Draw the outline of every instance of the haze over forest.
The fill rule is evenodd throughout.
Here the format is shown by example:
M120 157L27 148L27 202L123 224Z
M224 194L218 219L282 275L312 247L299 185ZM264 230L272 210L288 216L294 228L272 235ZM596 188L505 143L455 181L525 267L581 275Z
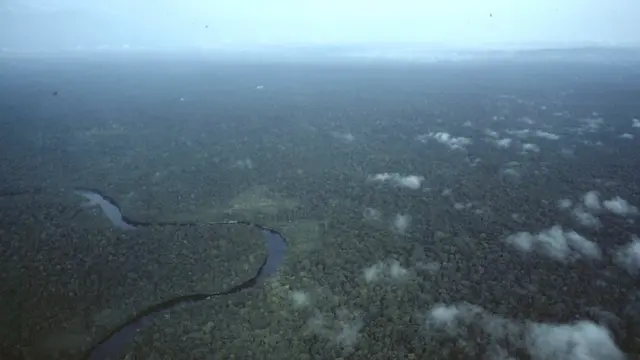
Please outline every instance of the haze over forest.
M329 1L260 0L171 2L167 1L138 1L134 3L122 0L91 2L76 0L7 0L0 3L0 47L4 51L44 51L106 49L132 50L139 49L170 49L213 48L244 49L248 47L282 45L377 45L381 44L408 45L440 49L465 49L596 46L637 46L640 42L636 21L640 12L640 2L629 0L595 1L568 0L561 2L545 0L536 2L507 0L426 2L417 0Z

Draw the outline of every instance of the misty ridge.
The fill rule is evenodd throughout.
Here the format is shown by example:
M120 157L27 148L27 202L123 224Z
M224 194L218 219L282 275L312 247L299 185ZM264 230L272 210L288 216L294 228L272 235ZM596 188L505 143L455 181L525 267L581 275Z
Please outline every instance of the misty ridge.
M399 44L363 44L335 45L309 44L224 46L224 45L203 47L187 46L138 47L127 44L112 46L103 44L95 47L78 46L66 48L50 48L26 49L6 47L0 48L0 59L31 57L38 58L75 57L103 59L114 58L133 58L150 56L158 60L180 58L202 58L206 60L265 61L337 61L341 62L382 61L421 63L426 62L507 61L512 62L550 62L624 63L630 64L640 61L640 48L628 47L610 47L598 46L554 47L527 49L448 49L422 44L417 45Z

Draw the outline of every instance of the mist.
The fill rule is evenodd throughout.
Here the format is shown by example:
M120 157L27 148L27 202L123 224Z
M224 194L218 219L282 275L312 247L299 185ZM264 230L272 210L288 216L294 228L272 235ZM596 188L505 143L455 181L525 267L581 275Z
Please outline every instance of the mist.
M592 45L639 45L640 37L636 22L640 11L640 3L632 0L597 1L593 0L539 1L510 1L506 0L472 1L369 0L325 1L272 0L166 1L137 1L112 0L95 3L77 0L5 0L0 5L0 47L4 50L37 50L102 49L207 48L288 45L417 44L430 47L465 48L484 48Z

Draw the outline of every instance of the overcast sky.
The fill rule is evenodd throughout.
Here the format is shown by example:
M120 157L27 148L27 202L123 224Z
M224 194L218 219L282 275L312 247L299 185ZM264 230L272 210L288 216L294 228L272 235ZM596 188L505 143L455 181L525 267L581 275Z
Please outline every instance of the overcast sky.
M108 0L0 0L0 47L18 48L120 46L203 46L220 44L275 43L421 42L454 46L479 46L509 43L640 43L640 0L387 0Z

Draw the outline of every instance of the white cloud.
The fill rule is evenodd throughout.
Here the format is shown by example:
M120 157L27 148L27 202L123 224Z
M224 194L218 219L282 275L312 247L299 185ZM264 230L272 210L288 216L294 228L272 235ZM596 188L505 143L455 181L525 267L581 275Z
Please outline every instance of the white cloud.
M582 225L586 227L597 229L601 227L602 225L601 221L597 217L591 213L586 211L583 207L578 206L573 209L572 213L575 219Z
M522 144L522 152L524 153L533 152L537 153L540 152L540 148L538 145L530 143L526 143Z
M465 203L455 202L453 206L454 208L455 209L460 211L465 210L471 209L473 206L473 204L469 202L467 203Z
M454 305L436 304L429 312L427 320L430 324L439 327L451 327L454 323L457 318L460 314L461 310L458 306Z
M381 262L380 262L364 269L363 274L365 281L369 283L372 282L379 280L381 277L385 268L385 264Z
M512 167L506 167L508 168L504 168L501 172L502 175L508 178L515 179L519 179L520 177L520 172L516 169Z
M571 208L573 204L571 200L569 199L562 199L558 201L557 204L560 209L566 209Z
M601 209L599 194L597 191L593 190L588 192L583 196L583 202L586 208L593 211L596 211Z
M434 140L447 146L454 150L460 150L465 148L473 142L470 138L462 137L455 137L450 134L446 132L429 132L431 133L420 135L416 139L422 142L427 142L429 138Z
M412 189L418 189L422 186L421 185L425 178L422 176L413 175L409 175L398 179L398 185L404 187Z
M389 262L389 275L390 275L392 279L397 280L405 279L409 274L408 270L400 265L400 264L397 260L393 260Z
M596 118L598 117L594 118L589 118L581 119L578 121L582 124L575 130L579 133L591 133L598 132L604 124L604 120L601 118Z
M546 256L558 261L570 261L581 258L597 260L602 258L602 254L597 244L589 240L572 230L564 231L560 225L555 225L536 234L525 232L521 232L510 235L505 240L506 243L523 252L535 252Z
M355 136L350 132L343 132L333 131L332 133L331 131L331 136L337 139L347 142L352 142L355 140Z
M569 231L564 233L566 239L570 247L575 251L580 254L581 257L592 259L602 259L602 253L597 244L587 239L583 236L574 231Z
M515 137L523 138L528 137L531 133L532 132L528 129L524 129L522 130L506 130L506 132L510 135L517 136Z
M254 165L251 159L250 158L246 158L244 159L238 160L234 163L232 167L236 168L245 169L253 169L254 167ZM183 97L182 99L181 97L180 101L184 101Z
M594 213L599 213L605 210L607 210L619 216L627 216L639 214L638 208L630 204L625 200L618 196L606 201L601 201L599 191L591 190L583 195L582 205L575 206L571 214L581 225L593 228L598 228L602 226L601 222ZM571 201L567 199L563 199L557 205L562 209L567 209L571 207Z
M398 173L380 173L368 177L369 181L382 182L390 182L397 186L411 189L416 190L420 188L422 183L425 179L423 176L413 175L403 176Z
M596 229L600 228L602 225L601 221L597 218L594 212L599 212L602 208L598 191L593 190L584 194L582 198L582 204L577 204L571 211L572 216L580 225L591 228ZM570 199L563 199L558 202L558 207L563 210L568 210L574 205Z
M402 281L407 279L410 275L409 270L401 266L400 262L396 260L388 260L379 262L363 270L363 277L367 283L376 282L382 280Z
M560 359L571 360L587 360L624 359L624 355L615 344L608 329L602 326L589 321L579 321L571 324L560 324L530 323L528 327L527 344L532 359L539 360L556 360Z
M295 290L290 293L290 297L294 308L300 308L307 307L310 303L310 295L305 291L299 290Z
M623 216L634 215L638 214L638 208L630 204L624 199L618 196L617 196L609 200L603 201L603 206L608 210L617 215Z
M330 344L338 346L347 352L352 352L355 345L360 337L360 332L364 326L363 315L361 311L351 311L344 307L342 307L329 314L323 314L317 310L312 317L307 320L307 331L327 340L329 340Z
M534 120L530 118L525 116L518 119L518 121L525 123L529 125L531 125L535 124L535 122ZM521 103L522 103L522 100L517 101Z
M485 129L485 134L490 137L495 138L499 138L499 136L498 132L494 131L490 129Z
M443 331L449 336L458 338L461 342L478 341L501 354L501 359L516 358L515 349L524 349L532 360L625 360L625 355L616 345L609 330L605 327L592 322L583 320L564 324L514 320L490 313L481 307L466 303L459 303L454 305L438 304L431 308L426 317L426 326L429 331ZM480 328L481 332L467 330Z
M640 237L633 235L631 241L626 245L619 248L616 253L614 257L614 261L621 267L628 271L631 275L637 275L640 271Z
M411 216L406 214L396 214L396 215L393 222L393 229L397 232L401 234L406 234L406 230L407 231L411 221Z
M559 140L560 138L560 136L556 134L544 131L538 130L535 133L538 137L550 140Z
M496 145L501 148L509 148L512 143L512 139L508 138L504 138L502 139L496 139L495 142Z
M360 336L360 331L364 325L364 321L360 320L349 322L340 322L340 328L337 333L335 339L336 343L341 347L345 349L351 349L357 342Z
M623 139L634 139L634 135L629 133L624 133L619 136L619 137Z

